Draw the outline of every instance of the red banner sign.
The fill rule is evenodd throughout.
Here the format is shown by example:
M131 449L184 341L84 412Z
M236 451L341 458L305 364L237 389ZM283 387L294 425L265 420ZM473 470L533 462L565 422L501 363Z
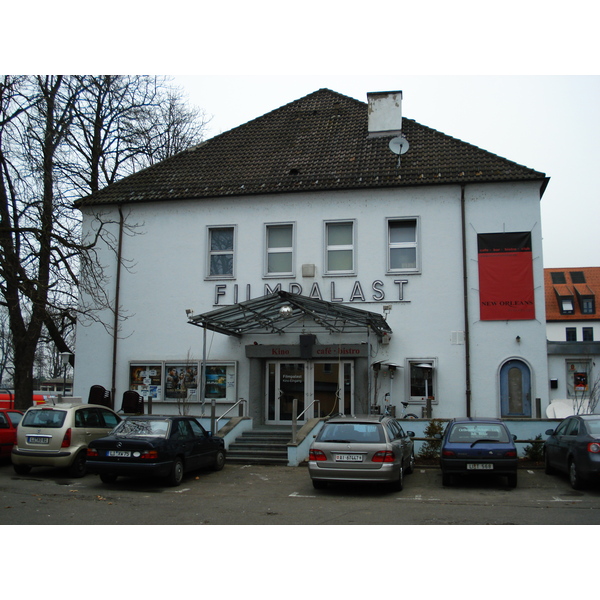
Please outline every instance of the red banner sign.
M509 233L478 234L479 289L480 293L480 320L526 320L535 319L535 308L531 243L531 234L527 232L513 232Z

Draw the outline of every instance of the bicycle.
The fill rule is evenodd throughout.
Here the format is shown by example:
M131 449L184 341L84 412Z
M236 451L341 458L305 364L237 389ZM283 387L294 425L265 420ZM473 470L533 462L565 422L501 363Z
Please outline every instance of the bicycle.
M417 419L419 418L416 414L412 413L407 413L406 410L409 405L409 402L401 402L402 410L399 417L395 418L404 419ZM383 414L387 416L391 416L390 406L389 399L390 394L389 392L384 395L384 407Z

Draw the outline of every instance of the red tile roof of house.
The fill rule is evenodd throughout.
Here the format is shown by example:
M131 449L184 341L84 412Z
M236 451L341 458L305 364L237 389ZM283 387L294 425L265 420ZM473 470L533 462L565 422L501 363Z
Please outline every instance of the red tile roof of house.
M600 294L600 267L584 267L582 268L552 268L544 269L545 287L546 321L567 321L600 320L598 301ZM583 314L581 302L583 297L594 297L594 314ZM561 298L565 299L571 298L573 306L573 314L561 314Z

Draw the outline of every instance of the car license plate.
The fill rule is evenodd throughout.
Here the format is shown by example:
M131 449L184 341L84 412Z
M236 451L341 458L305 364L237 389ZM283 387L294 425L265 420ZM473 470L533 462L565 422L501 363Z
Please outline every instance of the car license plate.
M48 437L36 436L28 436L26 441L30 444L35 444L48 445L50 440L50 438Z
M493 470L494 466L493 464L487 463L477 463L473 464L471 463L466 464L467 470Z
M338 462L361 462L364 460L363 459L362 455L354 454L336 454L335 457L335 461Z
M131 456L131 452L127 451L107 451L107 456L110 457L129 457Z

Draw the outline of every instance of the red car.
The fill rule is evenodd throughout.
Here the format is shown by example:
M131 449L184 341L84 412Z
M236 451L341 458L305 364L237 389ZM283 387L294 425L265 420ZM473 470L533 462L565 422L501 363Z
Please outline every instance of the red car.
M23 415L23 412L13 409L0 409L0 458L6 458L10 457L11 451L16 439L16 435L17 427Z

